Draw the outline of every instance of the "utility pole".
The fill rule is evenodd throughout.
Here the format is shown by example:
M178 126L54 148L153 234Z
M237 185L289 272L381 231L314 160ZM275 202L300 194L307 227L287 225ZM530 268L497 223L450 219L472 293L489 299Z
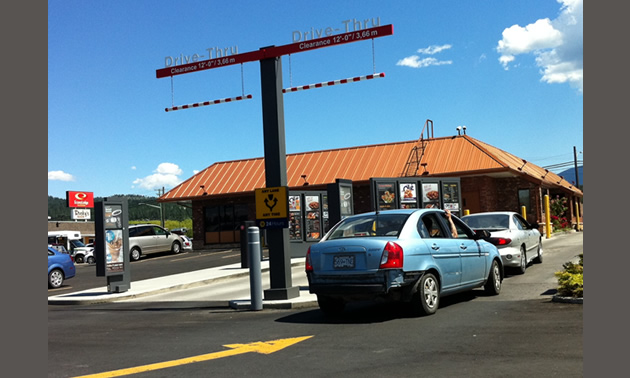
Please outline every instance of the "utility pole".
M163 203L159 203L160 213L161 221L161 225L164 229L165 225L165 221L164 212ZM160 191L160 189L157 189L157 192L158 198L165 194L165 189L163 186Z
M578 170L577 155L576 148L574 145L573 149L574 153L574 164L575 170L576 186L579 190L579 181Z

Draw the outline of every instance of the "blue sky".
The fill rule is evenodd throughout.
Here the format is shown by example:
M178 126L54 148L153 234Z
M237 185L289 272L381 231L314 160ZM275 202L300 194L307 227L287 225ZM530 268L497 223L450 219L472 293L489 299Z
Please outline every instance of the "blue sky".
M583 161L583 43L582 0L394 1L235 1L229 2L181 0L177 2L158 0L113 1L60 0L48 2L48 195L64 199L66 191L91 191L97 198L121 194L155 195L163 186L167 191L215 162L264 157L259 62L251 62L159 79L155 73L177 57L199 55L226 49L243 53L274 45L289 45L306 31L353 28L354 21L393 25L394 35L293 54L282 58L284 88L385 72L384 78L284 94L284 112L287 153L302 152L418 139L427 118L433 120L435 137L457 135L456 126L466 125L468 135L543 167L573 161L573 146L578 150L578 160ZM251 94L253 99L167 112L165 108L244 95ZM64 146L64 153L58 153L58 146Z

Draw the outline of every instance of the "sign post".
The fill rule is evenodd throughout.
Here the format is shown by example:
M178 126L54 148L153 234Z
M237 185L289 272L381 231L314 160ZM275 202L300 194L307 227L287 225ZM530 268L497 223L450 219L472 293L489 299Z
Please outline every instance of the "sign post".
M265 160L265 175L267 188L287 186L286 154L282 76L281 56L260 60L263 131ZM266 299L271 300L289 299L299 296L299 287L292 285L289 232L288 227L267 229L267 242L269 246L270 286L264 293ZM284 206L288 206L288 195L285 190Z
M95 210L95 242L96 268L97 276L106 276L108 291L117 293L129 290L130 286L130 261L128 250L129 246L128 229L128 220L127 203L126 199L106 199L96 203Z
M253 61L260 61L265 165L266 188L287 187L286 156L281 56L354 42L369 40L393 34L393 25L389 24L321 38L279 46L268 46L255 51L155 70L157 78L167 77ZM289 248L289 234L288 225L281 228L268 228L267 233L267 243L269 247L270 271L270 289L265 291L265 298L269 300L289 299L299 296L299 287L292 286L290 253Z

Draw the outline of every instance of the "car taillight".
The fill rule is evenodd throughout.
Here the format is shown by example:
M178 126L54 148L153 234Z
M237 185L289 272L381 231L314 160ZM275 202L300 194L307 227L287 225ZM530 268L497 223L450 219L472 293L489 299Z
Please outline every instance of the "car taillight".
M307 251L306 257L305 260L305 271L307 272L311 272L313 271L313 267L311 263L311 255L310 246Z
M402 268L403 264L403 250L401 246L395 243L390 241L386 245L384 249L380 263L379 269L398 268Z
M488 241L496 246L501 246L510 244L512 240L510 238L492 237L486 240Z

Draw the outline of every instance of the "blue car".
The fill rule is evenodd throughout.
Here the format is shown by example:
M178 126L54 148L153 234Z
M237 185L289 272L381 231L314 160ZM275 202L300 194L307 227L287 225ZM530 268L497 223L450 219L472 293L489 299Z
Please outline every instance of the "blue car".
M67 252L62 252L49 246L48 249L48 288L57 288L61 287L65 280L74 277L76 273L74 262L71 257Z
M327 315L337 315L343 311L347 302L358 300L371 300L382 299L408 302L415 315L430 315L435 313L443 296L482 287L490 295L499 295L504 275L501 255L494 245L484 240L490 236L487 231L475 232L459 219L452 214L452 226L445 211L437 209L400 209L354 215L343 219L330 230L319 243L312 245L307 252L305 265L310 293L316 294L320 309Z

